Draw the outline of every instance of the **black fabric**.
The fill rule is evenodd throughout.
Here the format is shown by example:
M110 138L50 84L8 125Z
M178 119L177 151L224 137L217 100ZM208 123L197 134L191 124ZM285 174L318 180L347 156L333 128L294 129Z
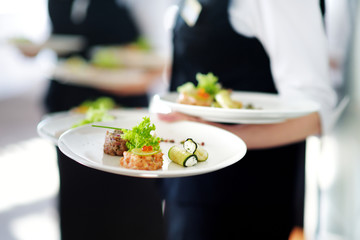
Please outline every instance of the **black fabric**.
M302 226L303 214L303 192L304 182L302 182L304 171L304 159L305 143L300 143L278 148L256 151L249 151L243 159L230 167L208 174L192 177L168 179L163 179L163 186L165 191L167 231L168 239L219 239L218 237L229 232L229 236L240 229L237 234L244 239L253 239L245 237L258 236L254 239L267 239L266 237L273 236L277 239L286 239L294 225ZM194 217L200 219L191 231L187 224L193 224Z
M325 15L326 11L326 7L325 0L320 0L320 9L323 16Z
M205 73L212 72L219 77L220 81L225 88L229 88L246 91L255 91L273 93L277 92L273 82L270 67L268 56L260 42L255 38L249 38L242 36L235 32L229 22L227 10L228 1L201 1L203 8L195 27L189 27L179 15L174 31L173 44L174 42L173 65L170 90L175 91L176 87L188 81L196 82L195 76L197 72Z
M77 240L81 239L92 240L116 240L120 239L129 240L158 239L160 240L164 238L161 200L158 193L158 189L154 179L148 179L128 177L98 171L79 164L64 155L57 149L59 171L60 175L60 184L59 201L61 233L62 239L71 239Z
M221 239L229 232L231 236L240 236L236 239L267 239L270 235L276 239L287 239L293 225L303 226L303 218L305 142L287 146L265 150L249 151L244 158L234 165L212 173L193 177L164 179L163 185L166 202L166 218L168 226L167 238L172 240L181 239ZM203 73L212 72L219 77L220 83L225 87L235 90L277 93L271 73L269 59L261 43L255 38L249 38L236 33L229 22L228 9L229 1L217 0L201 0L202 11L194 27L189 27L179 15L177 19L174 34L173 68L171 82L171 90L174 91L180 85L188 81L196 82L195 75L199 72ZM193 219L197 219L194 224Z
M55 80L52 80L49 85L49 87L45 97L45 105L47 112L51 112L66 111L80 104L86 100L94 100L99 97L103 96L107 96L112 98L119 106L128 107L148 107L148 99L146 95L122 97L116 95L112 95L98 90L93 88L66 84L61 83Z
M87 48L91 47L95 45L119 44L128 43L135 40L139 35L139 31L128 10L124 7L117 4L115 0L90 0L85 19L79 23L74 23L71 18L71 11L74 0L49 0L48 8L50 17L52 22L52 32L56 34L71 34L84 36L87 41Z

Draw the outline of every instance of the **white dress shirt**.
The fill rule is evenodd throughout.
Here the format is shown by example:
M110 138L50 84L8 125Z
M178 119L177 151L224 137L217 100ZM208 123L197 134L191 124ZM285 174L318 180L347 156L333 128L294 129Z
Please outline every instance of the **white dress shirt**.
M263 45L270 59L271 69L277 90L282 98L287 99L291 98L311 100L319 104L320 108L319 112L321 119L323 134L327 132L332 128L333 122L333 110L336 104L336 95L331 83L329 75L329 65L327 45L327 41L324 29L322 18L318 1L312 0L232 0L229 10L230 21L234 29L240 34L250 37L256 37Z

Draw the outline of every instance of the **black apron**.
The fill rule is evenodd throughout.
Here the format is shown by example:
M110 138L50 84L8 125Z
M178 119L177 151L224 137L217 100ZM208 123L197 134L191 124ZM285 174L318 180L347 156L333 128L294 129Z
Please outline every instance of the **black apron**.
M248 151L245 157L237 163L224 169L208 174L192 177L164 179L163 184L166 203L166 209L165 214L168 226L168 239L231 239L238 235L240 239L266 239L272 236L276 239L287 239L291 229L295 225L302 225L303 217L305 142L266 150ZM236 33L229 22L228 9L229 0L201 0L202 10L194 27L189 27L182 18L178 15L173 35L174 50L173 55L173 69L171 77L171 91L176 91L176 87L188 81L196 82L195 77L197 72L205 73L212 72L219 77L219 82L225 87L235 90L277 93L271 73L269 59L261 43L255 38L249 38Z

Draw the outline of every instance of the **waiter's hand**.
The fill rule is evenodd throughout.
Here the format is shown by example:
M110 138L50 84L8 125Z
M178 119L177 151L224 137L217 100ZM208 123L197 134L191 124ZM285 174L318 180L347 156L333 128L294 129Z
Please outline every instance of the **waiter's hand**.
M122 86L118 88L114 88L100 87L99 90L115 95L124 96L133 96L146 94L149 88L154 82L160 78L163 72L163 68L158 69L145 71L140 77L140 79L135 79L137 80L133 82L135 83L130 83L126 85Z
M34 57L36 57L42 49L42 46L40 45L30 43L26 44L16 44L15 42L15 45L20 52L21 52L23 56L31 58Z
M305 140L308 136L321 134L321 128L320 117L317 112L304 116L298 118L290 119L280 123L268 124L234 124L230 125L206 121L200 118L176 112L172 112L168 114L158 114L159 119L168 122L185 121L194 121L207 124L227 130L242 138L246 144L248 149L263 149L282 146L293 143L299 142Z
M160 120L168 122L186 121L193 121L207 123L207 122L198 117L196 117L188 115L178 112L173 112L166 114L158 113L157 115Z

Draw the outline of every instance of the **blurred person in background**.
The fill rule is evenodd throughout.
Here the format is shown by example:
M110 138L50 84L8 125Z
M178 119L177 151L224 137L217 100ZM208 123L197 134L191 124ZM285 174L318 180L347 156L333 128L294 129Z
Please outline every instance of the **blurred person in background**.
M318 217L317 221L318 225L312 230L317 240L342 239L360 239L360 234L356 223L359 222L359 216L354 209L358 208L359 201L354 199L358 199L359 193L358 181L355 176L359 176L358 145L359 139L355 137L354 132L358 127L359 118L356 105L359 92L355 86L360 79L354 74L358 68L359 61L357 61L359 41L356 41L356 33L359 28L357 13L359 8L357 0L326 0L326 32L328 39L328 43L330 62L330 77L338 95L338 109L344 113L339 116L339 120L332 132L321 141L321 152L320 159L318 163L319 167L317 179L318 195ZM356 202L356 204L349 204L349 200Z
M328 47L329 49L331 77L340 99L343 97L344 93L345 82L344 82L347 59L349 52L355 16L356 15L355 10L356 1L352 0L345 0L341 1L331 0L326 0L327 11L325 16L326 24L326 33L328 37Z
M161 199L158 195L154 180L128 177L102 172L83 166L68 158L57 149L58 163L60 176L59 209L61 235L63 240L77 239L162 239L163 235L162 222ZM96 45L117 45L126 44L136 41L140 34L137 24L126 5L122 1L106 0L48 0L48 6L53 34L79 35L84 37L86 41L86 46L82 51L73 53L87 58L91 48ZM148 107L147 89L152 80L158 76L160 72L153 72L143 76L147 80L145 84L130 86L124 89L117 89L115 94L98 89L81 86L69 85L62 83L56 79L51 80L45 99L46 108L49 113L68 110L80 104L86 100L93 100L102 96L108 96L115 100L118 105L129 107Z
M320 108L319 112L280 123L260 125L255 124L231 125L208 122L179 113L158 116L167 121L190 120L204 122L230 131L241 137L247 145L248 151L243 159L230 167L211 173L193 177L164 179L163 184L165 200L165 216L167 228L167 240L186 239L280 239L295 239L292 230L299 231L302 239L304 192L305 139L310 135L324 134L330 129L332 112L336 101L335 93L330 84L327 45L321 9L318 1L303 0L299 1L278 0L274 1L238 0L185 0L181 2L173 31L173 62L171 76L170 91L176 91L177 87L189 81L195 82L196 73L215 73L223 87L235 90L269 93L277 93L284 99L309 99L319 104Z

